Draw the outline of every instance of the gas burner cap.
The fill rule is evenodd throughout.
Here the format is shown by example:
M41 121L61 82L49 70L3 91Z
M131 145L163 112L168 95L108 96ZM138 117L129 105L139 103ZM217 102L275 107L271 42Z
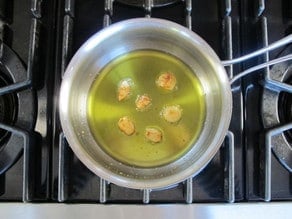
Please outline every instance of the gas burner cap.
M270 89L266 87L263 92L262 107L262 118L263 124L266 129L276 129L291 122L292 116L292 93L287 93L285 89L281 89L281 86L277 86L276 88ZM286 130L269 137L271 137L271 146L276 156L285 168L291 172L292 172L292 130ZM278 64L274 65L268 73L267 78L274 81L279 84L283 83L292 85L292 61L289 61ZM281 53L281 56L291 54L292 48L290 45Z
M139 7L143 7L145 4L145 0L115 0L118 2L128 5ZM181 1L179 0L153 0L153 7L160 7L172 4Z
M11 92L0 95L0 123L6 125L22 129L28 132L32 130L34 126L36 117L35 98L32 89L27 89L16 92ZM0 44L0 86L2 87L16 83L25 81L27 77L26 71L22 63L13 50L3 43ZM2 174L10 168L18 159L21 155L23 150L25 140L15 132L9 132L3 129L0 129L0 174Z

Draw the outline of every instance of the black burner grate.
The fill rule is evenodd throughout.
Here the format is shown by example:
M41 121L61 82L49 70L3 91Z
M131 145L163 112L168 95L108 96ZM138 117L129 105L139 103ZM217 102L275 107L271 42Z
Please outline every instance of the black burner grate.
M277 138L277 135L285 130L291 129L291 126L282 123L274 124L270 118L277 116L277 113L265 113L268 107L265 106L265 100L270 98L277 83L269 76L278 77L274 70L276 65L272 67L264 69L257 74L246 77L243 81L244 98L245 106L245 127L246 163L246 200L262 200L266 201L277 200L284 200L292 198L291 189L291 173L280 164L275 155L280 151L281 154L286 148L286 144L282 144L278 147L274 147L272 142ZM291 4L287 1L283 1L279 4L274 4L271 2L261 0L257 1L243 1L242 36L243 51L247 51L254 50L267 45L291 33L291 15L287 14L287 11L291 11ZM264 55L245 64L243 68L259 63L271 60L278 56L283 48L274 51L265 53ZM272 103L271 108L275 107L279 103ZM282 82L282 90L286 86ZM254 7L254 11L247 10ZM291 87L287 90L291 92ZM275 153L271 153L273 148Z
M243 199L242 132L242 96L239 83L238 88L234 93L234 111L237 115L233 120L230 130L221 149L207 167L197 177L189 179L171 188L167 188L158 191L146 190L141 191L119 187L95 176L75 157L61 132L59 145L58 192L58 200L62 202L90 202L113 203L166 203L219 202L232 202ZM239 5L235 3L231 7L231 1L225 1L213 3L206 1L193 10L191 0L180 1L164 7L154 8L151 1L144 1L143 7L130 7L117 1L105 0L104 4L91 1L84 2L67 0L61 5L62 15L59 23L63 32L62 43L62 60L60 66L60 75L62 76L68 62L74 53L87 38L102 28L120 20L137 17L157 17L171 20L186 26L205 38L223 59L231 59L234 55L239 56L239 33L238 18ZM99 16L93 15L95 19L91 19L85 14L91 14L95 11L99 12ZM228 75L233 76L233 65L227 67ZM209 14L208 18L202 19L203 14Z
M58 97L63 74L69 61L80 46L93 34L112 23L131 18L142 17L151 17L167 19L185 26L200 35L211 46L221 59L228 60L256 50L290 34L292 29L291 4L289 0L278 1L250 0L206 0L202 1L188 0L171 0L172 4L157 7L162 1L149 0L131 1L132 5L123 4L124 0L62 0L58 1L28 0L24 1L8 0L0 0L0 79L4 78L0 91L0 135L2 134L0 150L0 201L62 202L75 203L202 203L292 200L292 174L277 153L283 153L282 148L275 145L281 135L287 136L287 131L291 134L291 121L286 121L291 115L282 116L278 124L265 125L262 117L263 107L262 100L265 92L281 92L279 103L285 98L289 109L291 88L283 83L280 90L274 89L279 85L270 76L274 66L259 71L244 78L233 84L233 113L229 131L219 151L200 174L172 187L159 190L136 190L120 187L97 177L84 166L73 153L63 135L58 116ZM230 78L249 67L278 57L282 50L278 49L243 63L226 66L227 73ZM21 76L13 76L10 72L21 71ZM134 6L132 2L138 3L139 7ZM18 152L13 157L11 151ZM15 111L7 110L14 107Z
M45 82L45 78L51 78L46 74L54 69L47 65L48 58L50 58L51 49L42 50L45 48L41 44L48 46L54 43L49 33L44 38L44 34L50 30L43 27L49 23L46 17L40 10L42 7L47 9L47 12L53 15L54 5L50 5L39 1L10 1L2 0L0 3L0 28L1 32L0 47L1 78L8 77L7 83L3 84L0 89L0 94L4 103L7 96L12 96L13 102L10 107L15 109L15 117L9 120L7 114L0 124L0 129L4 130L10 134L9 138L3 143L0 153L0 179L0 185L1 189L0 200L7 201L20 201L47 200L50 192L49 187L49 173L48 173L50 157L48 139L51 138L45 129L51 129L50 117L50 113L48 109L48 92L52 92L53 84L49 85ZM8 108L6 103L5 110L14 111Z

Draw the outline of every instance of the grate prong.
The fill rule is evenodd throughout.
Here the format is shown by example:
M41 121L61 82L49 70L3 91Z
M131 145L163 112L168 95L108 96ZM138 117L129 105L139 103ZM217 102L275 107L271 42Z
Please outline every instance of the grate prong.
M188 178L185 182L185 197L186 203L191 204L193 201L193 178L191 177L192 178Z
M185 5L186 3L186 24L187 28L191 30L192 28L192 0L186 0Z
M143 202L144 204L148 204L150 201L150 194L151 190L149 189L144 189L143 192Z
M234 134L230 131L228 131L227 136L226 136L228 140L228 147L226 147L226 157L227 157L226 161L228 164L226 172L226 176L224 177L224 181L225 193L224 191L225 200L229 202L229 203L233 203L235 200L235 175L234 152Z
M100 179L100 195L99 200L100 198L100 203L106 203L107 199L107 186L108 184L106 180L101 178Z

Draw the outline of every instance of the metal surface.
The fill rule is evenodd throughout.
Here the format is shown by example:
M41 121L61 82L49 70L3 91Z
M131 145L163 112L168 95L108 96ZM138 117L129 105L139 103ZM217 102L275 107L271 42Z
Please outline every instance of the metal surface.
M228 161L226 161L227 167L227 176L225 179L225 192L226 200L231 203L233 203L235 200L235 179L234 154L234 135L230 130L226 136L228 140L227 153L226 158L227 156Z
M291 2L287 1L243 0L238 1L224 0L219 1L207 0L202 1L186 0L164 7L153 7L153 0L143 0L143 7L130 7L115 0L95 1L86 1L66 0L54 1L33 0L29 1L3 0L0 4L0 38L18 57L27 69L27 74L16 87L0 88L3 94L12 92L16 95L31 89L35 91L37 121L34 131L38 134L37 138L24 130L1 124L1 128L11 133L18 133L19 141L14 146L21 150L24 144L25 153L9 170L0 175L0 207L6 219L22 211L17 217L45 218L42 213L55 218L108 216L133 217L198 217L203 214L202 218L237 218L241 217L286 218L291 210L283 207L292 203L290 164L291 143L284 140L291 135L291 119L281 118L277 115L287 104L282 105L274 101L268 106L274 113L259 115L263 90L280 94L280 101L283 93L289 98L291 94L291 79L284 83L272 77L278 74L273 67L280 66L266 67L266 61L277 59L279 50L264 52L260 56L237 64L227 60L225 68L230 79L241 71L262 63L263 69L245 77L233 84L232 94L233 98L233 114L228 133L223 144L211 161L199 174L173 186L157 190L144 189L140 190L130 189L118 186L96 176L85 167L73 153L62 133L56 112L60 81L68 62L79 47L95 32L118 21L138 17L157 17L174 21L191 29L207 41L222 60L234 58L266 46L291 33ZM25 202L56 202L49 210L44 205L20 203ZM234 202L240 204L230 204L202 205L197 203ZM263 127L262 117L269 122L269 126ZM82 211L84 205L74 203L87 203L86 212ZM270 201L266 205L251 202ZM5 55L0 44L0 56ZM190 205L176 205L179 203L193 203ZM20 202L7 205L2 202ZM65 206L57 202L72 203ZM290 199L289 203L277 202ZM174 205L156 205L162 204L177 203Z
M109 219L115 218L128 219L149 219L160 219L164 218L171 219L183 218L190 219L220 219L224 218L251 219L290 219L292 216L291 210L292 206L292 202L278 202L274 203L251 203L229 204L204 204L182 205L114 205L74 204L70 205L66 204L32 204L4 203L0 204L0 210L3 218L16 219L22 218L23 219L51 219L49 218L60 219L66 218L75 219L83 218L92 219L100 218Z
M107 200L107 183L108 185L107 181L101 178L100 181L100 195L99 200L100 198L100 203L105 203Z
M166 203L173 202L188 203L208 200L232 202L230 197L236 197L236 200L241 200L243 190L241 186L243 182L241 166L242 157L241 137L241 133L243 121L242 111L241 91L238 89L232 93L235 101L233 104L234 114L240 116L235 118L230 128L235 135L234 140L234 146L229 146L229 137L225 142L222 148L217 154L222 154L225 158L221 160L218 155L212 160L210 165L205 168L207 172L193 178L190 178L177 186L160 190L152 190L149 193L144 190L138 191L121 187L109 183L103 184L106 180L91 176L92 174L86 167L82 167L81 162L78 166L75 157L67 144L61 147L66 149L61 151L65 164L63 170L70 169L82 168L84 174L82 183L78 183L80 177L78 173L67 171L61 171L59 176L62 180L63 185L59 191L63 189L64 199L58 196L58 200L65 202L85 202L89 201L110 203L129 202L142 203L149 200L149 203ZM179 10L186 15L181 22L189 29L205 21L199 19L197 8L202 12L202 16L210 11L202 5L196 5L195 12L192 12L192 1L190 0L180 2L174 5L152 10L153 14L149 14L146 9L142 10L138 8L131 8L121 4L116 4L111 0L105 0L104 3L99 3L100 8L104 8L104 14L103 19L99 21L102 27L109 26L112 22L116 22L121 15L121 10L124 8L131 9L124 12L131 14L136 10L142 11L141 17L164 16L174 11L176 15ZM214 17L218 23L210 24L214 29L218 25L223 25L222 33L223 37L222 51L224 49L225 59L230 59L230 53L239 56L237 41L239 32L237 26L233 27L233 22L237 22L238 16L231 9L239 8L236 3L231 4L231 0L226 0L221 12L222 20ZM72 22L74 31L67 31L65 26L62 22L63 32L63 45L62 50L67 50L69 51L81 45L76 45L76 34L73 39L74 32L82 32L84 28L90 30L99 20L88 19L93 23L84 25L81 19L75 19ZM80 18L88 15L92 7L82 10L83 6L87 5L80 2L74 2L75 6L70 7L75 9ZM232 75L233 65L225 67L228 75ZM229 170L232 169L229 164L234 164L234 172L236 175L232 180L232 175ZM229 149L234 147L234 157L229 156ZM236 190L230 189L233 181L235 187L235 177L237 182ZM69 14L65 3L64 13L64 18ZM205 34L204 39L217 39ZM64 56L62 56L62 63L67 63ZM83 42L92 35L89 35L80 42ZM64 36L71 42L68 44ZM171 17L164 17L167 19L172 19ZM241 88L238 82L237 88ZM72 57L69 53L67 57ZM237 65L234 69L237 70ZM216 172L214 177L214 170Z
M47 24L40 10L42 1L33 0L24 2L10 1L0 1L1 12L6 11L5 18L1 18L1 44L0 46L1 78L8 75L9 83L2 85L0 91L1 99L6 97L6 95L11 95L15 97L15 119L11 122L1 121L1 131L5 130L10 133L9 140L2 142L0 154L0 159L2 165L9 160L13 160L13 157L19 157L18 162L14 162L10 169L1 169L0 181L1 189L0 199L3 201L25 201L39 200L47 198L48 177L47 172L48 153L44 153L48 144L47 139L47 132L51 129L47 123L49 115L48 111L49 103L46 98L47 87L46 86L49 80L45 82L41 79L46 78L47 65L45 64L49 57L45 57L47 53L40 50L41 45L48 46L48 43L51 39L49 34L45 36L46 40L42 41L42 37L45 31L41 31L42 27ZM50 12L47 7L42 7L46 9L46 17ZM4 107L8 110L13 111L10 107ZM45 52L51 50L51 48L46 48ZM19 156L23 151L23 156Z
M143 192L143 202L144 204L148 204L150 201L150 194L151 190L149 189L144 189Z
M289 141L283 132L291 128L282 128L286 126L281 125L280 117L279 113L280 109L280 104L283 104L279 99L281 92L286 92L291 93L292 91L291 85L285 82L291 77L292 73L292 66L291 61L287 62L289 61L274 65L270 70L266 72L266 83L268 86L264 90L263 95L262 110L263 124L265 128L274 128L268 132L266 138L267 150L273 149L274 153L283 165L292 173L292 151L291 146ZM285 55L291 53L291 46L289 46L279 55ZM268 165L266 168L266 174L270 176L271 168L268 160ZM267 182L270 181L270 177L268 177ZM269 154L271 152L265 152ZM282 109L285 110L290 110L288 109Z
M273 149L277 157L283 165L290 172L292 172L292 150L290 145L287 139L284 134L284 132L292 129L292 123L288 123L288 124L275 128L269 131L266 136L266 144Z
M186 10L185 9L186 13L186 27L190 29L191 31L192 27L192 1L190 0L186 0L186 8L185 6Z
M292 151L291 146L287 138L284 133L292 128L291 124L281 125L279 110L280 110L279 106L281 102L279 98L281 92L292 92L291 85L285 83L285 81L291 77L291 61L287 62L289 61L274 65L271 69L267 69L265 73L265 79L267 86L263 91L262 112L263 124L265 128L270 129L266 135L265 144L265 168L264 166L265 174L265 188L264 193L265 201L271 201L271 173L272 169L271 167L271 163L272 149L276 156L285 168L290 172L292 172ZM285 48L280 55L285 55L291 53L291 45ZM282 110L288 110L287 108Z
M41 8L42 4L42 0L32 0L31 5L31 11L34 17L37 18L41 18L42 14Z
M15 111L14 117L10 123L5 125L12 126L20 127L28 131L33 129L35 122L35 112L34 93L30 90L25 90L27 88L27 85L19 86L22 81L27 81L31 82L31 77L27 78L25 69L23 65L16 54L7 46L1 42L1 55L0 59L1 69L1 73L6 75L8 78L13 80L13 83L7 85L0 88L0 95L4 95L3 98L7 95L12 95L14 100L11 104L11 106L3 106L10 108L11 111ZM0 173L2 174L6 171L15 163L22 153L24 145L24 140L17 134L13 131L8 131L12 133L7 140L3 142L0 153ZM16 90L24 90L24 91L15 94L12 92Z
M193 201L193 178L188 178L185 182L185 195L186 203L191 204Z
M264 54L275 49L277 49L282 46L286 45L292 42L292 34L289 35L285 37L284 37L276 42L273 43L268 46L259 49L253 52L231 60L222 61L222 64L225 66L232 64L234 64L242 62L260 55L263 54Z
M268 61L262 64L260 64L245 70L242 72L238 74L233 78L230 80L230 84L232 84L241 78L249 74L257 71L264 68L284 62L291 60L292 60L292 53L291 55L287 55L279 58ZM282 87L286 88L286 91L291 92L292 92L291 89L292 86L290 85L285 85L285 83Z
M282 66L290 61L286 61L271 67L267 67L257 71L257 73L249 75L241 80L243 87L245 98L245 126L244 130L245 134L246 156L246 197L248 200L261 201L289 200L291 197L291 173L282 164L275 151L271 142L275 142L277 138L276 130L286 124L291 123L290 119L282 119L279 123L272 125L274 118L278 116L277 111L289 105L282 104L281 101L269 101L270 97L267 93L279 92L278 85L284 87L281 93L285 93L284 90L288 91L288 84L284 84L278 81L268 79L270 75L278 75L275 70L275 66ZM242 24L243 29L242 33L248 33L243 35L242 39L243 51L251 50L252 47L255 50L266 46L284 37L290 37L289 25L284 22L274 22L275 13L284 17L286 12L282 13L282 8L289 8L289 3L284 1L282 5L275 4L271 4L271 2L258 0L259 1L244 1L245 7L249 9L243 10L243 16L250 16L250 8L254 7L255 13ZM282 57L292 53L282 53L288 45L280 49L265 52L259 57L246 62L242 65L244 69ZM279 144L279 150L285 151L285 144ZM261 113L261 117L257 116L259 109L267 113ZM278 108L272 112L268 113L269 109L273 109ZM257 42L253 41L257 38ZM265 125L269 123L269 127ZM287 157L291 156L287 153Z
M74 152L84 164L96 174L109 181L126 187L144 189L159 188L175 184L189 177L197 174L211 159L220 147L228 128L231 115L231 93L225 71L221 65L219 60L211 48L199 37L194 33L179 25L165 20L155 19L134 19L112 25L108 28L101 31L93 36L80 48L71 61L63 78L60 95L60 113L61 123L66 137ZM147 169L131 167L120 163L113 159L100 148L92 136L87 122L86 109L87 94L92 82L97 75L100 69L116 57L137 49L153 49L167 52L181 59L192 68L201 82L206 96L206 113L205 124L199 138L192 149L178 160L165 166ZM179 45L175 43L181 38ZM143 28L138 24L143 22ZM83 71L87 74L78 74Z

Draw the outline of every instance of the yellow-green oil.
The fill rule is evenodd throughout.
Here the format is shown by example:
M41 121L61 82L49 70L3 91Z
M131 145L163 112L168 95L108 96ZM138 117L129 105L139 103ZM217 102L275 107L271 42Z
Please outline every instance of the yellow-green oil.
M87 118L92 133L99 146L107 153L115 159L129 165L141 167L152 167L164 165L177 159L187 152L197 139L201 131L205 116L205 102L203 89L198 79L190 68L183 62L179 59L169 54L153 50L138 50L119 57L112 61L102 69L94 81L90 89L87 102ZM177 80L176 88L172 91L165 91L157 86L155 82L158 76L164 72L170 72L174 74ZM170 105L179 105L182 110L182 116L179 122L173 124L164 120L161 115L161 111L164 107ZM117 96L117 90L121 80L130 79L132 83L131 95L126 99L122 101L118 101ZM117 123L122 116L127 116L135 123L135 133L129 137L119 129ZM158 127L163 133L162 141L158 143L152 143L146 140L144 134L146 127ZM135 104L136 96L144 94L149 95L152 101L150 107L143 111L137 110Z

